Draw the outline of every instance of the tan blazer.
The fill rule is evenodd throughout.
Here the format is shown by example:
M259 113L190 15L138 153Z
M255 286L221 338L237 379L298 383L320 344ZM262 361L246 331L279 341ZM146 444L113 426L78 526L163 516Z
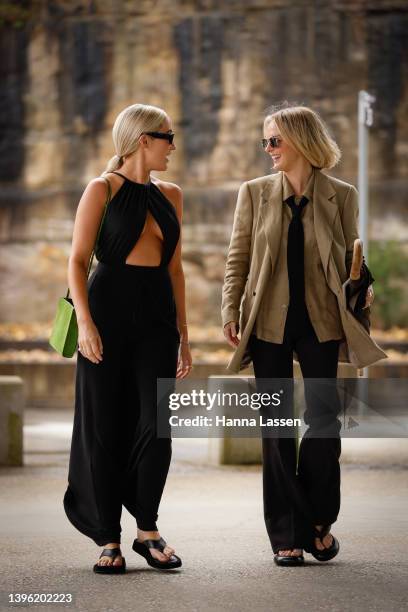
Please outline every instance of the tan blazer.
M231 321L239 321L241 336L240 342L227 367L228 372L237 373L252 361L246 346L254 326L265 289L268 283L273 281L273 275L280 272L276 268L282 230L282 171L243 183L239 191L227 261L222 296L222 319L223 325ZM347 308L344 289L351 263L354 241L358 236L358 193L354 186L316 170L313 195L314 211L314 226L320 257L327 283L337 298L345 339L340 343L339 361L349 363L359 368L367 366L387 356Z

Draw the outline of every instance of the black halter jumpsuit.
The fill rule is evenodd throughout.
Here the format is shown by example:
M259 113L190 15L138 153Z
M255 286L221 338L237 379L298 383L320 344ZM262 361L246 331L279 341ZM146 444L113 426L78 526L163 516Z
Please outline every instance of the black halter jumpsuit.
M101 337L103 347L102 362L93 363L78 352L75 389L75 410L67 490L64 497L65 512L74 526L101 546L111 542L120 542L122 504L134 516L138 527L143 530L156 530L157 514L171 459L171 438L157 438L157 378L175 379L180 336L177 328L175 304L168 266L179 239L180 229L174 207L154 183L137 183L126 179L109 203L95 254L99 264L88 280L88 296L91 315ZM163 233L162 263L155 267L126 264L126 259L143 231L148 210L152 215Z

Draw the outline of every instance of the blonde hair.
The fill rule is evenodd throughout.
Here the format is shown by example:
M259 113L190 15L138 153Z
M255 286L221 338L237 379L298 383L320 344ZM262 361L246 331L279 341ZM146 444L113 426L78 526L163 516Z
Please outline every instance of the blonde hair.
M264 121L264 128L273 120L276 124L283 139L286 141L307 159L312 166L321 169L328 169L334 167L339 161L341 157L341 152L337 144L330 135L327 127L323 121L317 113L308 107L299 105L295 105L291 106L287 103L282 107L270 107Z
M157 131L168 116L163 109L151 105L137 104L133 104L122 110L115 120L112 131L112 135L116 153L109 161L103 173L106 174L120 168L124 162L124 157L133 153L138 149L138 140L143 132Z

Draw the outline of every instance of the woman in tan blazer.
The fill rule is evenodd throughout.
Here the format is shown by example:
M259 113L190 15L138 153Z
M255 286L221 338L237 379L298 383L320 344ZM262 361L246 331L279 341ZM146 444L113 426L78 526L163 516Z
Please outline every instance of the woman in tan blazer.
M340 158L340 151L318 114L304 106L285 106L268 114L264 122L263 150L271 157L275 173L246 182L240 187L227 259L222 301L222 316L225 339L236 349L226 370L235 374L252 362L257 382L274 378L293 379L293 354L299 362L303 378L336 378L339 360L363 367L387 356L347 308L343 285L349 277L354 241L358 236L358 195L354 186L325 174L321 170L334 167ZM303 563L303 548L320 561L328 561L339 552L338 540L330 534L330 526L337 518L340 506L340 437L338 428L331 438L305 435L300 445L297 472L295 437L263 438L264 516L276 563L280 565L299 565ZM304 420L312 427L317 408L308 402ZM366 307L372 303L373 293L370 285L366 297Z

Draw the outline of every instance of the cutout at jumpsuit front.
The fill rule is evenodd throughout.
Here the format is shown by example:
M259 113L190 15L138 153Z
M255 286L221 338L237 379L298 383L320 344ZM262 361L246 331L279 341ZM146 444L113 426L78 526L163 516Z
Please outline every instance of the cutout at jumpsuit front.
M93 363L78 352L75 388L75 410L67 490L64 497L65 512L74 526L101 546L111 542L120 542L122 504L134 516L138 527L146 531L157 530L157 514L171 459L171 438L157 438L157 378L175 379L180 338L177 326L176 308L168 266L179 240L180 228L174 207L154 183L136 183L124 177L124 182L109 203L95 252L99 263L87 282L90 313L101 337L103 347L102 362ZM163 235L161 265L152 267L127 264L126 259L141 235L146 222L148 210L156 221Z

